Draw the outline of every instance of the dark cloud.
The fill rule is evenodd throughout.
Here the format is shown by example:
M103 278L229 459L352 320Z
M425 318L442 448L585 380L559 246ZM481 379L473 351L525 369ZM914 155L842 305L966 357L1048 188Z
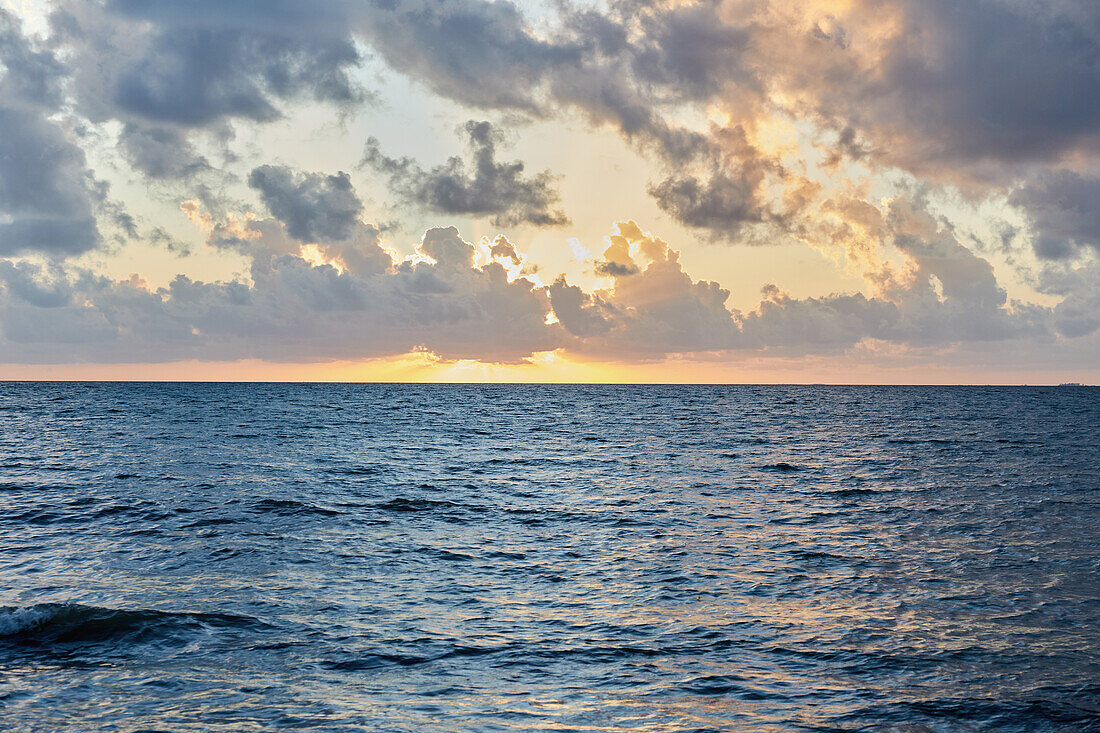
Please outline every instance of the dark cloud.
M511 2L485 2L481 0L410 0L403 2L376 1L364 3L359 13L362 31L371 45L391 67L422 82L435 92L473 107L488 109L518 109L540 112L545 108L544 89L554 72L581 68L584 49L570 38L545 39L536 36L517 7Z
M236 252L250 261L249 282L204 283L181 277L162 290L73 270L0 261L3 353L19 359L336 358L400 353L421 346L448 356L516 360L548 347L644 360L670 353L771 350L792 354L845 349L873 340L919 348L971 342L1077 338L1100 329L1096 267L1064 268L1037 286L1063 300L1051 309L1011 301L989 266L918 202L897 200L882 210L864 200L815 200L818 191L747 141L774 116L794 122L820 146L824 167L843 174L845 161L856 160L874 172L896 165L932 183L963 183L965 196L1004 195L1028 216L1034 249L1051 267L1087 260L1100 250L1100 180L1094 175L1100 142L1100 5L1082 0L1025 3L1014 0L856 0L820 12L813 4L613 2L599 10L558 5L558 20L534 28L509 0L365 0L361 2L58 0L48 41L30 40L7 12L0 19L0 255L77 256L100 243L99 222L134 238L139 228L88 169L84 151L107 120L118 123L120 155L148 178L187 183L208 209L208 245ZM431 229L419 245L420 260L395 263L380 245L380 230L359 220L363 207L346 174L307 173L272 165L256 167L248 178L274 219L232 218L194 177L212 167L194 147L200 136L228 139L238 121L269 123L295 102L319 101L345 109L366 97L354 80L363 45L397 72L466 108L514 111L539 119L573 114L591 125L614 129L657 165L648 191L661 209L682 224L734 240L745 224L780 224L807 241L823 232L843 242L848 259L869 281L871 295L843 294L797 299L769 286L757 306L744 313L727 308L728 290L684 273L677 252L631 223L621 224L594 270L608 286L590 293L560 278L544 289L525 278L526 260L507 239L492 242L490 264L475 266L475 249L451 228ZM387 157L373 139L364 161L388 178L396 197L441 214L489 218L497 224L566 224L552 174L497 160L500 139L488 122L465 126L471 154L428 169L413 159ZM713 107L730 121L724 125L681 122ZM147 239L175 252L183 246L155 226ZM303 260L300 243L313 242L326 265Z
M675 163L706 154L708 145L705 135L670 124L658 109L660 101L684 100L687 82L702 70L708 60L717 63L725 59L717 50L727 39L725 29L706 22L705 14L684 21L668 34L684 44L672 48L653 42L641 47L629 40L645 33L618 13L603 14L593 10L561 9L558 28L535 32L515 3L478 0L414 1L397 3L379 1L364 4L354 12L361 33L389 67L422 83L435 93L473 108L518 111L542 118L563 107L577 110L595 124L611 124L637 145ZM696 38L688 29L692 27L702 35Z
M76 255L95 247L100 239L93 211L96 196L90 175L86 169L84 152L71 141L57 124L47 119L41 111L5 106L0 102L0 216L0 255L39 252L56 256Z
M560 275L548 288L554 313L564 328L571 334L582 339L606 334L612 327L611 321L602 314L613 309L597 296L584 292L579 286L569 285L564 275Z
M18 21L8 12L0 10L0 255L42 253L54 256L77 255L96 246L101 241L92 210L101 194L86 167L84 152L51 116L60 104L64 67L49 51L35 48L23 34Z
M343 172L332 175L296 172L284 166L265 165L254 169L248 179L249 186L259 191L262 200L272 214L285 225L289 234L296 239L309 242L342 240L349 236L362 210L362 203L354 191L349 176Z
M1032 243L1036 253L1044 259L1063 259L1076 255L1081 248L1091 248L1100 253L1100 178L1088 178L1072 171L1056 170L1044 173L1012 193L1010 202L1024 210L1030 219L1033 236Z
M155 121L166 121L189 125L203 125L227 117L239 117L259 121L269 121L281 116L272 98L306 97L320 101L351 102L357 97L344 69L360 60L354 46L348 41L302 39L291 36L248 36L236 30L189 29L163 34L154 40L155 55L143 58L120 70L114 89L114 101L123 111Z
M1056 162L1075 152L1100 153L1100 97L1093 92L1100 83L1100 12L1090 0L1053 0L1047 3L1028 3L1011 0L891 0L859 0L827 16L808 4L797 13L728 14L731 22L751 30L751 43L745 61L793 114L816 121L851 139L853 131L866 144L845 152L842 138L836 151L870 155L877 163L895 165L935 180L979 182L996 187L1009 183L1027 164Z
M179 129L138 125L130 122L123 129L119 138L119 148L126 159L134 168L151 178L188 178L202 171L209 170L210 166L206 159L197 152L184 134Z
M627 264L610 261L598 261L594 267L594 272L600 276L611 277L623 277L636 274L641 271L635 264Z
M180 5L158 2L63 3L52 19L56 37L71 53L80 108L93 119L117 119L186 127L209 127L235 118L263 122L281 117L281 102L304 99L347 105L365 98L349 73L361 60L339 2L328 10L291 2L258 3L243 0L234 2Z
M388 177L392 191L403 200L437 213L476 216L489 216L494 224L503 226L527 223L539 226L555 226L570 223L564 213L556 208L559 198L550 172L544 171L531 176L524 175L524 163L517 161L497 163L495 150L500 138L489 122L469 121L463 128L470 150L471 161L468 165L462 158L452 157L443 165L426 170L410 158L391 158L384 155L376 138L369 139L363 164Z
M445 3L376 3L358 17L369 40L391 67L428 85L434 92L474 107L526 110L541 116L557 108L576 109L595 124L611 124L642 149L651 150L675 170L649 187L661 206L683 223L724 234L731 221L755 219L757 212L740 165L752 158L724 153L720 142L703 132L680 128L669 122L677 105L717 103L738 119L752 119L763 110L785 112L836 132L825 162L834 166L846 157L899 166L941 182L976 181L994 189L1012 185L1022 166L1058 160L1076 152L1096 156L1100 147L1100 14L1095 3L1078 0L1033 4L995 0L960 3L950 0L860 0L832 13L775 3L612 3L608 11L561 9L558 26L535 34L513 3L455 0ZM681 169L686 162L722 163L704 177Z
M0 281L14 299L38 308L54 308L68 305L72 298L72 285L62 277L51 277L56 274L24 263L17 264L0 259Z
M705 180L692 176L671 176L657 184L652 184L646 189L661 209L678 221L692 227L708 229L718 235L733 239L743 224L763 221L764 215L763 206L758 194L758 188L762 179L754 176L731 176L719 170Z
M698 3L676 5L640 14L627 9L619 21L627 25L635 17L640 32L633 35L637 40L629 50L631 57L630 68L638 80L646 85L659 86L663 98L673 101L706 101L735 87L743 94L750 90L757 92L758 82L746 55L753 40L752 27L728 22L729 13L724 14L721 3Z
M182 257L188 256L192 253L191 248L188 244L179 240L161 227L155 227L148 233L148 241L152 244L159 246L176 255Z
M892 106L874 105L874 109L892 127L905 130L918 141L916 150L934 154L938 162L955 166L960 158L974 161L992 158L1006 162L1054 159L1078 145L1096 146L1100 138L1100 58L1100 10L1093 2L1055 2L1046 6L990 0L960 3L949 0L919 1L904 3L910 37L921 34L922 42L911 44L902 39L890 47L884 66L887 75L865 91L869 93L888 87Z
M896 303L879 299L870 299L860 294L794 299L774 285L768 285L762 291L763 297L756 309L744 316L741 325L746 346L772 349L794 354L810 351L833 351L851 347L867 338L888 339L902 316Z
M0 7L0 97L10 103L16 102L37 107L55 108L61 104L65 67L49 50L35 49L23 33L19 21L9 12Z

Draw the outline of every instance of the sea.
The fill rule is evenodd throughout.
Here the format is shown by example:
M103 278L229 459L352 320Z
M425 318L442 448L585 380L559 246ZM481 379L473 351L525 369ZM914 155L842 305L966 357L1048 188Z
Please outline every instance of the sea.
M944 387L86 383L0 383L0 731L221 731L290 729L337 731L1099 731L1100 718L1100 389L1085 387Z

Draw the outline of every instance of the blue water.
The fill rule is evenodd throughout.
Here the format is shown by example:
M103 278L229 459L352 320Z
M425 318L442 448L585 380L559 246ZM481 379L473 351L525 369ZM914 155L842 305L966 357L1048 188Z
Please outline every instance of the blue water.
M243 730L284 728L405 731L1008 730L1100 730L1100 390L1088 388L990 388L39 384L0 383L0 728L7 730Z

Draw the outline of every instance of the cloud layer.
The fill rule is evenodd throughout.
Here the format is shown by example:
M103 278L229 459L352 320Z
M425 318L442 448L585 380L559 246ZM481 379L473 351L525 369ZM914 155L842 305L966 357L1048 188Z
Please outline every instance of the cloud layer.
M517 361L547 349L612 360L658 359L670 355L841 353L872 344L911 350L950 349L965 345L1018 342L1034 352L1077 339L1092 345L1100 322L1100 9L1088 0L970 0L612 2L596 7L559 3L538 12L507 0L336 0L330 3L227 1L56 0L34 34L9 11L0 16L0 362L261 358L304 361L389 355L421 348L448 358ZM470 243L451 226L454 216L528 235L543 229L593 240L597 232L577 232L561 201L568 181L503 154L504 142L550 122L581 135L597 130L619 135L647 167L649 176L622 182L648 195L666 222L704 242L731 246L802 243L824 253L864 284L862 290L793 298L779 271L752 308L733 309L729 289L685 272L678 250L629 221L633 212L608 211L607 221L621 219L595 258L548 278L506 237ZM386 73L449 105L468 151L438 164L427 155L393 156L371 134L362 161L296 167L309 151L268 151L263 136L305 109L348 138L359 111L385 97ZM219 280L181 274L162 288L106 274L101 264L129 245L163 249L167 258L193 250L151 212L168 200L201 228L203 252L240 260L248 272ZM440 218L406 258L385 247L373 201L356 193L353 181L380 189L400 224L428 213Z

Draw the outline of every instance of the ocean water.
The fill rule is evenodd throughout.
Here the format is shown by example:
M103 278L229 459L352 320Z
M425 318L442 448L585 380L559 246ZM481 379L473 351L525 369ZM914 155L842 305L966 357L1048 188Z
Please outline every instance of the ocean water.
M708 731L713 730L1100 731L1100 389L1084 388L86 384L3 384L0 400L0 730L63 730Z

